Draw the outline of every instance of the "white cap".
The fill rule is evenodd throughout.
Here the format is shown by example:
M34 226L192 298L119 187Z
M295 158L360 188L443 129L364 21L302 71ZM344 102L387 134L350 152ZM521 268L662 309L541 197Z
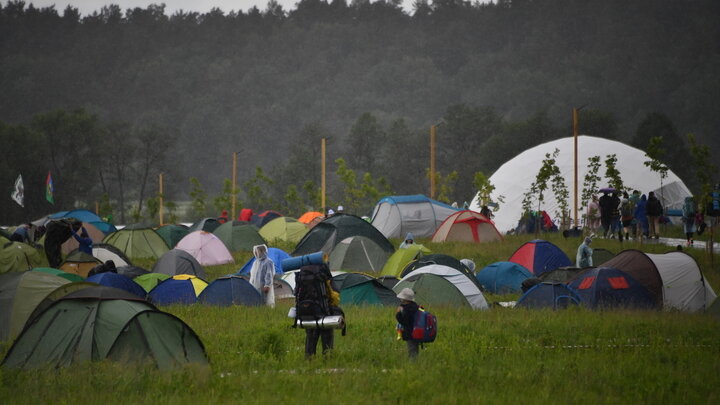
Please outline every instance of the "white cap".
M397 298L402 299L400 300L414 301L414 291L411 289L406 287L397 294Z

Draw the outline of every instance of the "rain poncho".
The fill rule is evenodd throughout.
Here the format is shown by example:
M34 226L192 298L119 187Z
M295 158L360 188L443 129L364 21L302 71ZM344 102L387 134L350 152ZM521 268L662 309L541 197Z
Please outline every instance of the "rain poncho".
M272 260L267 257L267 245L257 245L253 247L253 253L255 257L250 273L250 283L261 295L264 299L265 304L273 308L275 304L274 288L273 285L273 279L275 272L274 264ZM266 294L263 290L264 287L269 287L269 290Z
M413 244L414 243L414 239L413 234L409 232L406 236L404 240L400 245L399 247L400 249L405 248L409 245Z
M590 241L587 237L584 242L578 247L576 258L576 267L580 268L593 267L592 256L593 250L589 247Z

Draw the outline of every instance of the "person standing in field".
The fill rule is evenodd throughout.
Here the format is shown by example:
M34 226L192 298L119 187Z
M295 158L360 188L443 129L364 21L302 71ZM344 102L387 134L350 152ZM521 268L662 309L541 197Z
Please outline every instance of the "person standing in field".
M634 216L637 222L637 239L639 240L643 238L648 236L648 232L649 227L648 220L646 212L647 200L647 196L644 194L642 194L637 204L635 209Z
M652 238L659 239L660 227L660 217L663 213L663 207L659 199L655 195L653 191L648 194L648 199L646 207L646 212L648 220L649 228L649 237Z
M406 342L408 353L410 359L416 359L419 353L419 347L420 343L412 339L412 331L413 329L415 316L419 309L419 305L415 301L414 291L409 288L405 288L396 296L401 300L401 304L397 307L395 316L398 323L401 327L401 338Z
M587 214L588 227L591 233L596 233L600 226L601 215L600 212L600 208L597 195L593 195L591 200L588 205Z
M250 284L260 293L264 303L269 307L274 308L275 302L273 283L273 279L275 272L274 264L272 260L268 258L267 251L267 246L263 244L264 245L257 245L253 247L253 253L255 257L255 260L252 265L250 273Z
M580 268L593 267L593 262L592 257L593 249L589 247L592 241L591 237L586 237L581 245L577 248L576 263L576 267Z
M687 240L687 245L692 246L694 242L693 239L693 235L695 231L696 216L696 212L695 203L693 197L690 196L685 198L684 203L682 210L682 218L683 222L684 230Z

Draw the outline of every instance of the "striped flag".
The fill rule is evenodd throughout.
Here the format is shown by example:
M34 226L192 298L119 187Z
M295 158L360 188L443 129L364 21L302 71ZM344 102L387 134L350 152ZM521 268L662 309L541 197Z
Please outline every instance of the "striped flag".
M52 204L54 204L54 195L53 197L54 190L54 186L50 171L49 170L46 180L46 185L45 194L47 201L51 203Z
M16 180L15 185L15 189L11 194L11 198L22 207L24 207L24 186L21 173Z

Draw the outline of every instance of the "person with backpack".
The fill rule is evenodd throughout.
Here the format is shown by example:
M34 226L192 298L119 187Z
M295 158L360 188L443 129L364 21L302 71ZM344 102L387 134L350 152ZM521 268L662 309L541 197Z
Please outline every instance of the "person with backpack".
M693 239L693 235L695 231L696 216L696 212L695 203L693 198L694 197L690 196L685 198L683 207L682 208L682 218L684 230L687 240L687 245L692 246L694 242Z
M274 309L275 301L273 280L275 273L274 262L268 258L268 253L267 245L262 245L257 245L253 247L253 254L255 258L250 271L250 283L261 295L264 304Z
M634 217L635 204L631 201L627 192L623 193L623 198L620 203L620 220L622 223L622 229L620 235L620 241L624 240L623 239L623 231L624 233L625 239L629 240L630 235L630 231L632 228ZM633 234L634 237L634 231Z
M648 197L646 208L646 212L648 220L649 228L649 237L652 238L659 239L659 233L660 218L663 213L663 207L659 199L655 196L654 192L649 192Z
M406 342L409 358L414 359L418 357L420 343L412 338L412 333L415 321L416 314L419 310L419 305L415 302L414 291L409 288L405 288L396 295L401 300L401 304L397 308L395 316L397 321L401 327L401 338Z
M306 333L305 344L305 354L308 359L313 357L316 353L318 340L322 340L322 352L325 356L334 346L334 328L317 325L331 315L344 315L339 307L340 295L332 283L332 276L326 263L302 266L295 276L296 284L294 293L296 298L295 324L304 328ZM302 324L308 322L308 327ZM345 331L343 326L343 336Z

